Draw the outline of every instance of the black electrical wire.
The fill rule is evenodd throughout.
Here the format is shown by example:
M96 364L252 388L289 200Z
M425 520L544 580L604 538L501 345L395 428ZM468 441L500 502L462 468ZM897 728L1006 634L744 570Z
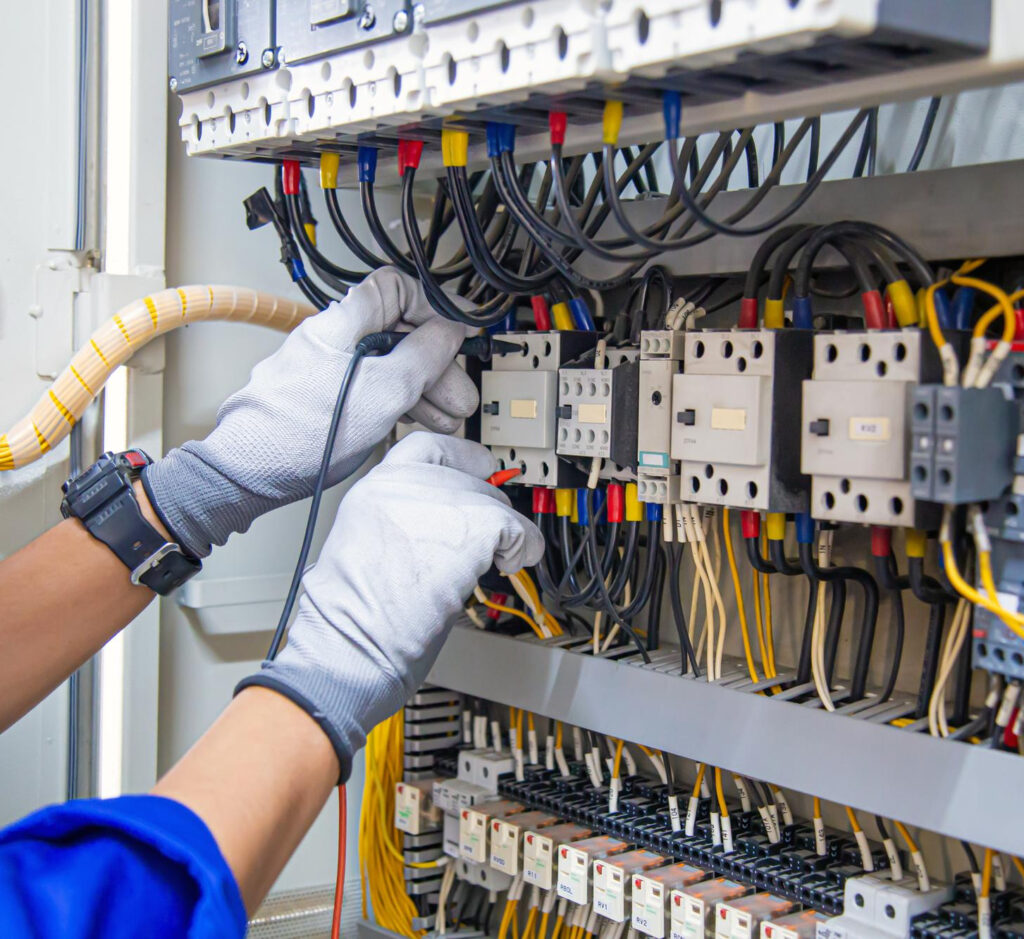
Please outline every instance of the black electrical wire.
M868 110L862 109L852 120L810 180L805 183L791 203L766 221L744 228L737 227L728 220L720 221L708 215L696 202L684 186L680 190L682 199L687 208L701 224L717 233L737 237L747 237L762 234L782 224L804 205L813 194L868 115ZM792 141L798 142L810 128L810 119L806 119L799 127ZM773 179L773 186L781 174L781 169L777 165L766 180Z
M957 603L958 596L945 590L940 582L924 574L924 559L919 557L909 557L908 562L908 577L912 591L917 599L924 603L933 604Z
M746 274L744 285L744 296L756 298L769 258L784 244L805 230L807 226L797 224L776 230L759 245Z
M816 611L818 592L822 587L817 579L808 577L808 583L809 591L798 662L796 680L797 684L804 684L810 681L812 677L813 629Z
M972 873L976 874L980 873L980 869L976 855L970 844L964 840L961 840L960 843L963 849L968 862L969 867Z
M387 266L388 262L370 251L351 229L341 210L336 189L328 188L323 190L329 216L335 229L348 249L358 260L367 265L372 269Z
M350 285L359 282L369 273L354 271L338 266L325 256L311 240L301 217L300 196L296 194L287 194L284 199L293 235L312 267L326 283L334 289L346 291Z
M654 651L660 648L660 631L661 615L667 564L666 552L660 544L656 545L652 543L648 546L648 551L654 558L654 575L650 595L650 603L648 609L647 636L647 649Z
M635 522L627 522L624 529L625 533L621 561L617 571L608 588L609 595L615 600L621 595L630 576L633 566L633 562L639 540L639 524Z
M827 686L831 686L834 677L835 667L843 621L845 615L846 585L844 580L840 579L832 582L830 586L831 592L829 619L827 626L825 640L825 669Z
M772 161L773 167L778 164L785 149L785 123L781 121L777 121L773 125Z
M942 602L930 604L929 620L924 647L920 680L914 717L918 719L925 717L928 712L929 702L935 685L943 633L945 614L945 606Z
M862 699L865 694L879 606L879 594L877 582L866 572L853 566L821 568L814 561L813 545L803 542L799 546L801 566L808 575L825 581L846 580L856 582L864 594L864 610L862 620L862 625L850 690L849 700L853 702Z
M760 573L767 574L773 574L777 572L775 566L769 561L765 559L761 553L759 539L756 537L748 537L744 536L744 540L748 559L752 567Z
M499 295L473 312L464 309L445 293L431 271L416 218L413 191L416 168L407 167L403 176L402 191L402 222L414 262L415 272L419 278L431 306L439 313L447 318L470 325L485 327L500 322L514 306L514 297Z
M821 128L821 117L817 116L812 119L811 136L806 177L806 181L809 182L817 171L820 154Z
M802 574L803 571L799 564L793 564L785 556L785 546L784 541L768 538L768 545L772 564L778 573L788 576L796 576Z
M701 674L690 638L682 605L680 578L683 553L682 546L672 541L668 547L668 557L667 572L669 580L669 591L673 620L680 645L681 659L681 674L686 674L688 670L688 662L695 678L699 678Z
M909 586L908 579L900 577L895 569L895 559L891 551L886 557L874 557L876 577L879 582L886 590L893 607L893 615L895 623L895 646L891 655L889 672L884 686L878 700L882 702L889 700L894 692L902 659L905 637L905 612L901 592Z
M342 378L328 430L320 466L313 490L305 531L286 599L266 656L267 661L275 660L294 607L312 543L318 514L323 493L326 488L326 480L346 401L359 364L366 355L376 352L373 343L376 334L371 334L356 345Z
M954 724L962 724L968 720L970 708L970 695L973 675L972 664L972 643L965 640L955 667L954 680L953 707L950 716L950 722ZM972 621L974 616L974 606L970 605L968 614ZM971 636L973 632L973 623L969 621L967 635ZM965 579L971 575L963 567Z
M907 167L907 172L915 172L919 167L925 153L931 137L941 101L941 97L935 96L930 99L920 134L913 153Z
M877 147L878 108L877 106L870 109L864 133L853 171L853 177L858 178L875 175L875 159Z

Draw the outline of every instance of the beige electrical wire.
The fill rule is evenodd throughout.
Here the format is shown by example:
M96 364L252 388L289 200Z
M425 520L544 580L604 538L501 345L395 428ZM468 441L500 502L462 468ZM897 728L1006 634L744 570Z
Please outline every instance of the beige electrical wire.
M952 624L944 642L937 676L929 702L928 717L929 731L932 736L949 736L946 712L945 689L968 632L970 613L970 602L965 598L961 598L957 605Z
M151 340L180 326L202 321L221 320L252 323L287 332L316 311L312 306L247 288L209 285L194 285L160 291L128 304L96 330L26 417L17 422L7 433L0 435L0 471L17 469L34 462L64 439L114 371Z

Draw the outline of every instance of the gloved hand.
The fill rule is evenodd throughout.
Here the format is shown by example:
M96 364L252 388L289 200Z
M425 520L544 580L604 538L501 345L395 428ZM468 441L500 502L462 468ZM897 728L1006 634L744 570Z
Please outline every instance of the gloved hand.
M451 620L459 613L480 577L494 564L508 574L539 561L544 541L534 524L511 508L507 496L484 480L497 468L493 457L483 446L463 439L418 433L405 438L345 496L317 564L303 577L304 592L284 650L258 673L242 681L236 691L251 685L270 687L287 696L317 720L335 747L345 779L352 759L372 727L398 710L424 679L446 637Z
M440 433L451 433L478 405L478 394L469 377L453 362L460 344L474 329L439 317L430 307L418 281L392 268L375 271L338 303L301 323L287 338L278 351L255 367L248 385L225 402L217 414L217 426L205 440L188 442L145 470L144 481L151 503L179 544L196 557L206 557L214 545L223 545L231 533L245 531L256 517L276 508L312 494L341 379L356 343L368 334L389 329L412 332L387 356L365 358L359 365L343 414L327 480L331 486L352 473L404 414Z

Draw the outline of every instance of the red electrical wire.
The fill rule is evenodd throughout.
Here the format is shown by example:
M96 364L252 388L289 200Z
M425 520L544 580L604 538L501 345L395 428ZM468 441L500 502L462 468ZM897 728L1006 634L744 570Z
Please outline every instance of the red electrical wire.
M347 818L347 805L345 785L338 785L339 816L338 856L331 933L331 939L340 939L340 929L346 866Z

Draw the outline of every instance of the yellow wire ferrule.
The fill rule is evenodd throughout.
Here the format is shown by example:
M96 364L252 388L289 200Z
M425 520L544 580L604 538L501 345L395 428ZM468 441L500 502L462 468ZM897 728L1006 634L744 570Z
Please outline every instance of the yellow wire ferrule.
M315 246L317 242L316 231L316 223L312 222L304 222L303 226L309 241Z
M786 518L785 513L769 512L766 518L766 530L768 539L774 541L784 541L785 537L786 523Z
M625 489L625 520L628 522L639 522L643 521L645 514L644 506L638 497L638 487L636 483L627 483Z
M765 304L764 321L765 328L776 329L783 328L785 323L784 314L784 303L782 299L768 299Z
M602 138L604 143L613 146L617 144L623 118L623 102L610 100L605 103L602 119Z
M574 524L579 524L579 500L576 496L575 490L573 493L574 497L572 500L570 516L570 521Z
M892 303L897 322L900 327L907 327L916 325L919 319L917 303L913 291L906 280L903 279L889 283L885 292Z
M560 517L571 517L573 513L576 502L575 491L572 489L555 489L556 515Z
M325 152L321 154L320 161L320 184L322 189L336 189L340 162L340 156L336 153Z
M468 162L468 141L469 137L468 132L446 128L442 130L442 149L443 165L447 167L465 167Z
M917 529L906 529L906 553L908 557L915 558L924 558L926 550L927 536L923 530Z
M566 302L557 302L552 305L551 310L555 328L558 330L573 330L575 327L569 307Z

